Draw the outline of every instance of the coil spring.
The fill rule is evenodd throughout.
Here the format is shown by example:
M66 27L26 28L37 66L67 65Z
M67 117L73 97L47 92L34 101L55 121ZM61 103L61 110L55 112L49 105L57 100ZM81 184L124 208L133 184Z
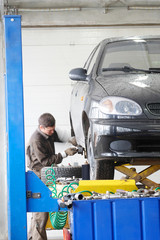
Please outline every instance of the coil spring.
M70 183L70 184L63 187L62 191L58 194L57 193L56 183L55 172L53 169L53 165L45 171L46 176L45 176L47 180L46 184L51 191L52 193L52 197L55 198L61 198L66 194L70 193L71 188L74 192L75 188L73 186L73 185L77 185L78 186L79 184L75 182ZM68 214L68 211L60 211L56 212L50 212L49 215L51 223L54 229L63 229L64 225L65 226Z

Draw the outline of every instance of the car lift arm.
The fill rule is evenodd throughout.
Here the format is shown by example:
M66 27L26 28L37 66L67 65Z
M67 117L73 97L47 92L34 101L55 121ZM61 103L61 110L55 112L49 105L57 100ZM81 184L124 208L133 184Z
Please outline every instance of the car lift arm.
M124 166L116 166L115 169L120 172L128 176L130 178L128 179L133 179L137 182L140 182L145 185L145 186L151 188L149 187L153 187L155 188L160 187L160 184L158 184L154 182L147 178L147 177L160 169L160 165L153 165L155 166L151 166L142 171L138 173L132 169L130 169Z

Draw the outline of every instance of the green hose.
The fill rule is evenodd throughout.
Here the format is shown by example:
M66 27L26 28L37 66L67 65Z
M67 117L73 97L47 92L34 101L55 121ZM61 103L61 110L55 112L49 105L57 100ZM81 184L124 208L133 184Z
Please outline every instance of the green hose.
M67 193L68 195L71 188L74 192L75 188L72 186L75 185L79 185L79 184L75 182L71 183L68 185L64 186L61 192L60 192L57 197L56 181L55 177L55 173L53 169L53 166L52 166L45 171L47 181L46 184L48 186L52 193L52 197L55 198L61 198ZM57 212L50 212L49 215L51 223L54 229L63 229L66 223L68 212L69 211L59 211Z
M92 192L91 192L87 190L83 190L83 191L78 192L81 193L90 193L88 194L93 195Z
M68 212L66 211L63 211L59 212L51 212L49 213L50 219L52 226L56 229L63 229L64 225L65 226L67 218Z

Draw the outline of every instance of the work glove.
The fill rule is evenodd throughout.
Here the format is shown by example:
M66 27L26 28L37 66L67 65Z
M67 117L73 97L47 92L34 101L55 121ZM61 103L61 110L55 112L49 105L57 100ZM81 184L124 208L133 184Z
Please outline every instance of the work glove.
M78 149L74 148L69 148L65 150L66 155L68 156L72 156L77 153Z
M68 141L70 143L74 146L77 146L77 142L75 137L71 137Z

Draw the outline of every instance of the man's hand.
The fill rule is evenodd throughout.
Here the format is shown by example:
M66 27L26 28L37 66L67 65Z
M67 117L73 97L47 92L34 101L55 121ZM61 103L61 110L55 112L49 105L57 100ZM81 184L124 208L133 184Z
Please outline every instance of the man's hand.
M68 156L72 156L77 153L78 149L74 148L69 148L65 150L66 155Z
M70 143L74 146L77 146L77 142L75 137L71 137L68 141Z

